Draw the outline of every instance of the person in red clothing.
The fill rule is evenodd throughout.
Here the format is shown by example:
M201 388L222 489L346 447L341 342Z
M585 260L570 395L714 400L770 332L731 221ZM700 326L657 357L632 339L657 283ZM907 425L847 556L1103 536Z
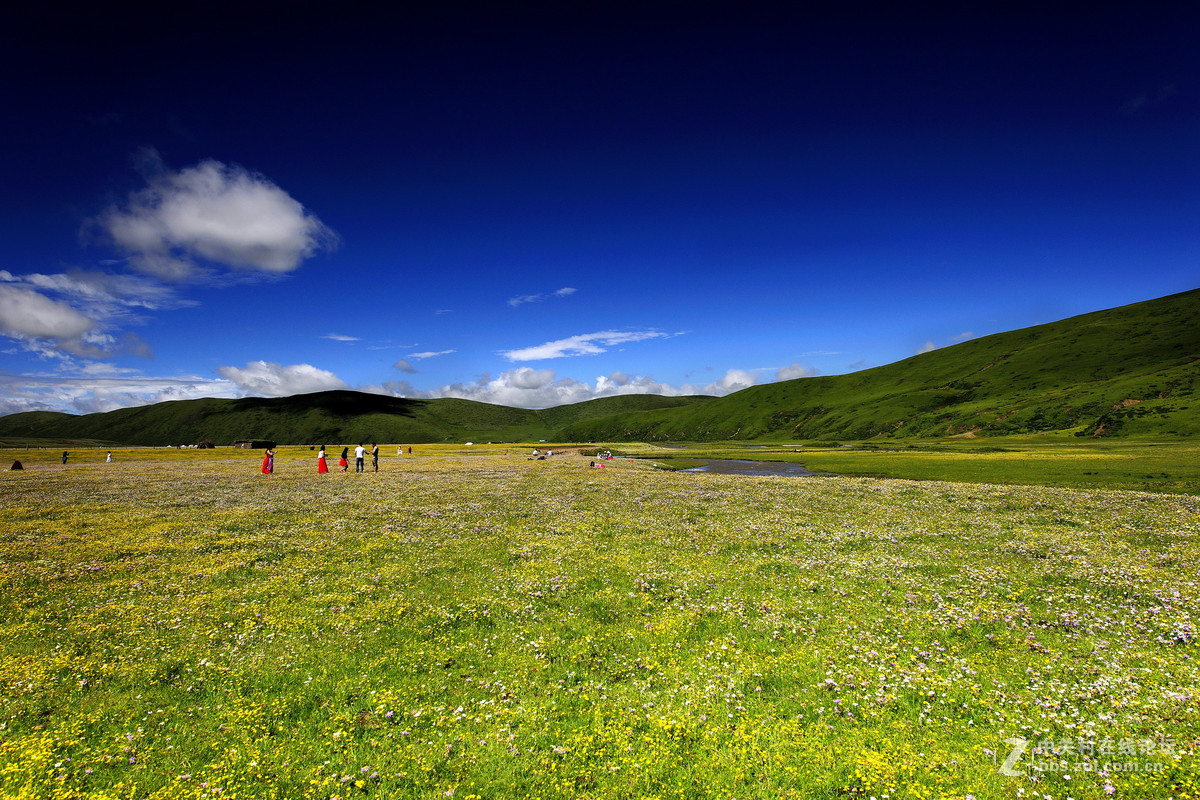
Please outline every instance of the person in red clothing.
M326 450L323 444L318 453L318 473L323 474L328 472L326 457Z
M264 456L261 470L263 474L273 474L273 463L274 457L277 451L272 449L267 449Z

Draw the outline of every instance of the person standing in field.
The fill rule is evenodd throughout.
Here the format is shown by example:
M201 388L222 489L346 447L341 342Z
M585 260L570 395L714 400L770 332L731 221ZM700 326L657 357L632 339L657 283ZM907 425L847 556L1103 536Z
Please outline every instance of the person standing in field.
M261 470L262 474L273 475L273 463L274 457L277 451L272 449L266 449Z
M344 473L348 470L348 456L349 450L348 446L344 447L340 458L339 465Z
M69 454L68 451L64 451L61 458L62 462L64 465L67 463Z
M323 474L328 472L328 469L326 459L326 450L325 445L322 445L318 453L318 473Z
M355 465L356 473L365 472L365 459L366 449L360 442L355 449Z
M377 443L372 443L371 452L373 468L373 472L378 472L379 458L379 449Z
M112 460L112 455L111 451L108 451L106 457L106 463L111 463L113 459Z

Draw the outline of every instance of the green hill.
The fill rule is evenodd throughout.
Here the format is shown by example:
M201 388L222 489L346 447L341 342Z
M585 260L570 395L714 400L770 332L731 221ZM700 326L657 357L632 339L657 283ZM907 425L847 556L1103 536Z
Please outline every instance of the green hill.
M281 398L208 399L179 401L80 416L51 412L29 412L0 417L0 441L7 438L96 440L139 445L179 444L207 440L223 445L248 437L290 443L505 441L707 441L737 439L851 439L1005 435L1060 431L1095 437L1185 437L1200 434L1200 398L1196 397L1200 355L1200 289L1163 298L981 338L849 375L807 378L752 387L723 398L623 395L541 410L517 409L458 399L416 400L346 391L325 392Z
M372 442L421 443L461 441L527 441L553 437L557 429L595 417L645 409L658 409L688 405L713 398L669 398L647 395L612 397L544 410L524 410L460 399L415 400L349 391L332 391L278 398L208 399L177 401L78 416L55 412L29 412L0 417L0 439L92 440L137 445L160 445L194 443L205 439L224 446L240 439L268 439L283 443L304 444Z
M969 341L880 367L846 375L808 378L753 387L702 405L579 422L564 429L563 437L581 440L618 441L839 438L981 436L1067 431L1086 436L1171 437L1200 435L1200 398L1195 397L1200 361L1200 289L1149 301Z

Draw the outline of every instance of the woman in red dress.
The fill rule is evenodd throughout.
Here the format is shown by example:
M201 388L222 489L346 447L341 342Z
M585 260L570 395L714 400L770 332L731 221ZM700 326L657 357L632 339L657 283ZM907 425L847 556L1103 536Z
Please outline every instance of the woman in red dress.
M265 453L261 470L263 474L273 474L273 460L276 450L268 449Z
M348 467L348 456L349 448L345 447L342 452L339 464L343 472L347 471Z
M325 447L323 444L318 453L318 474L328 473L328 469L326 459L326 452Z

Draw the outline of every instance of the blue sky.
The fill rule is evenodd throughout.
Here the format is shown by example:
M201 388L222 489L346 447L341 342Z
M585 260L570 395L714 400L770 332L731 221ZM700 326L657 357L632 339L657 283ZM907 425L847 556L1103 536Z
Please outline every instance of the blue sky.
M311 15L280 3L123 13L98 5L24 13L0 31L0 121L5 132L0 153L0 413L45 409L84 413L174 399L281 395L344 388L421 398L451 396L540 408L622 392L725 394L755 383L859 370L972 338L1196 288L1200 282L1200 55L1194 44L1200 13L1196 3L946 4L843 4L838 11L750 4L658 3L394 4L386 13L344 9Z

